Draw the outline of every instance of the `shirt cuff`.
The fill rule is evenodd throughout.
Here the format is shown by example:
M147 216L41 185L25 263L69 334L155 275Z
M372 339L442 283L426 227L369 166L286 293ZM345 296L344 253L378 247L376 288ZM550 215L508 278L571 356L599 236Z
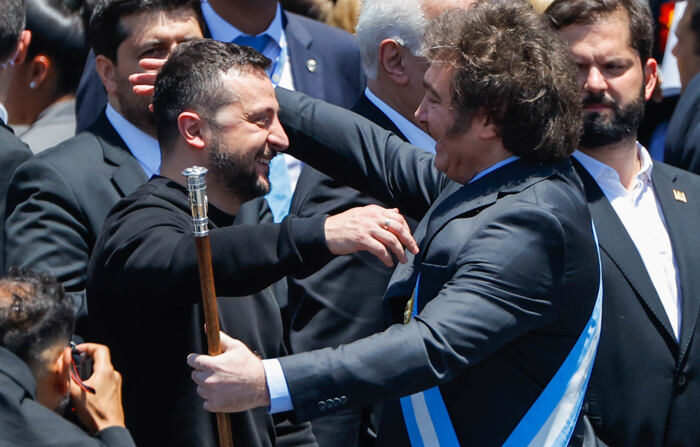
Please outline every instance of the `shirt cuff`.
M265 372L267 385L270 399L270 406L268 410L268 414L274 414L294 410L286 379L280 363L278 359L262 359L263 367Z

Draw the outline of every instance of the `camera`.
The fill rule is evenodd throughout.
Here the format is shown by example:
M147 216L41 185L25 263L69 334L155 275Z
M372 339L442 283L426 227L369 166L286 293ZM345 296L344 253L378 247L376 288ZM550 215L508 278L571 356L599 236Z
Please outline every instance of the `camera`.
M75 367L75 371L81 380L86 380L92 375L93 369L93 359L85 353L78 350L75 343L71 342L71 352L73 360Z

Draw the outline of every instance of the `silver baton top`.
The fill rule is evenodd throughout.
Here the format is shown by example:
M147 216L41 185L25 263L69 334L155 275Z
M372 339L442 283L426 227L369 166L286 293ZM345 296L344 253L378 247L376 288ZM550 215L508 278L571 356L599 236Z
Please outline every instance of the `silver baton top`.
M187 187L189 195L189 199L194 226L194 233L196 237L203 237L208 235L208 217L207 213L208 205L206 193L206 185L205 176L208 171L205 167L193 166L181 172L187 179Z

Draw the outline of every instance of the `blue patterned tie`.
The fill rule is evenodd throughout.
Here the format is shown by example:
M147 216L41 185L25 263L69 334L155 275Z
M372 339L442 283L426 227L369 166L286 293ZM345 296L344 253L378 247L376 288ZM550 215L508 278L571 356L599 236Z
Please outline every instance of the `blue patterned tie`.
M244 46L250 47L256 50L262 54L270 39L270 38L267 34L263 34L255 36L252 36L241 34L233 40L233 43Z

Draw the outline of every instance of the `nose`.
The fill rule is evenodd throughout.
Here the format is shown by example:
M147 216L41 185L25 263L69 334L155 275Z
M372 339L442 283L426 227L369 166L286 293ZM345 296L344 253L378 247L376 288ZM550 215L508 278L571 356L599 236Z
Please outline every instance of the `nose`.
M424 96L414 114L415 120L424 126L424 127L428 128L428 116L427 111L426 96Z
M596 66L592 66L588 68L586 73L583 88L590 92L601 92L607 90L607 84L606 80L604 76Z
M270 131L268 135L268 142L275 151L283 151L287 149L289 145L289 140L277 116L275 116L273 124L271 126Z

